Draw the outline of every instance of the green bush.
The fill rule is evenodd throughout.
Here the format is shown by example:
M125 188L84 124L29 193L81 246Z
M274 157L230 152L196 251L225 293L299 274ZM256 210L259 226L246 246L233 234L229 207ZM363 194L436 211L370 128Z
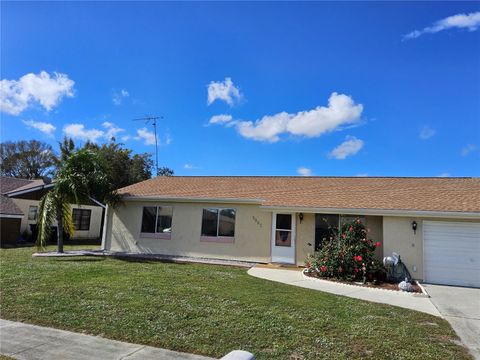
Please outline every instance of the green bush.
M368 231L362 223L360 219L356 219L342 224L340 233L330 237L323 242L321 249L308 257L305 262L307 271L321 277L332 278L350 281L376 281L383 280L385 272L383 264L374 256L375 250L381 244L378 242L374 243L368 236Z

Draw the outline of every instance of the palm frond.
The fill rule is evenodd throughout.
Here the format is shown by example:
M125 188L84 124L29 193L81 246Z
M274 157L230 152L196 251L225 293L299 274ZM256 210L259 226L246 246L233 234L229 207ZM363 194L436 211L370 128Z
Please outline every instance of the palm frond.
M72 216L72 210L70 205L68 201L64 201L61 205L62 211L63 217L62 215L63 221L63 228L64 232L68 234L71 238L73 236L75 229Z
M48 240L51 234L51 228L56 220L56 195L54 191L50 191L41 198L39 205L39 209L37 221L38 235L36 240L36 244L38 248L44 248L47 240Z

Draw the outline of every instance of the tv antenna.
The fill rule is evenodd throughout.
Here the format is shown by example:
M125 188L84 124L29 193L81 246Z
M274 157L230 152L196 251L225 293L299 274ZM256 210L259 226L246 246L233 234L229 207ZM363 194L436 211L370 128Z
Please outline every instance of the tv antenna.
M155 150L156 148L155 156L155 160L156 176L158 176L158 148L157 127L157 120L162 119L163 119L163 116L151 116L147 115L146 117L133 119L133 121L144 121L146 125L147 124L152 124L154 130L155 140Z

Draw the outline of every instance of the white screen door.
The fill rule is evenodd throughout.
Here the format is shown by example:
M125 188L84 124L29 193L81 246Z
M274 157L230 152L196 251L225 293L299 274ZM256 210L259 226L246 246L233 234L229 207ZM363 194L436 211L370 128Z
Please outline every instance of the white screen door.
M272 226L272 262L295 264L295 218L294 214L282 213L273 213Z

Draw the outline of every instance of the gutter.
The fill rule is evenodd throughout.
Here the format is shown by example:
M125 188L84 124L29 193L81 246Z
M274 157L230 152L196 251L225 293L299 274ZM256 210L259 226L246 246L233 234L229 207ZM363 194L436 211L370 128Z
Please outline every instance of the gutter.
M52 183L50 184L46 184L37 186L22 190L16 191L14 190L4 194L3 195L8 197L12 197L28 193L33 192L39 190L50 188L54 186L54 184Z
M210 203L236 203L243 204L241 203L250 204L260 204L265 201L262 199L250 199L228 198L195 198L167 196L157 197L159 196L123 196L122 200L131 202L136 201L160 201L183 202L187 202Z
M25 215L15 214L0 214L0 218L9 218L22 219L24 216Z
M361 215L384 216L394 216L403 217L407 216L414 217L449 218L474 219L480 219L480 212L443 211L425 211L417 210L383 209L364 209L330 208L299 207L267 206L260 206L261 209L271 211L279 211L313 213L318 213L331 214L331 213L347 215Z

